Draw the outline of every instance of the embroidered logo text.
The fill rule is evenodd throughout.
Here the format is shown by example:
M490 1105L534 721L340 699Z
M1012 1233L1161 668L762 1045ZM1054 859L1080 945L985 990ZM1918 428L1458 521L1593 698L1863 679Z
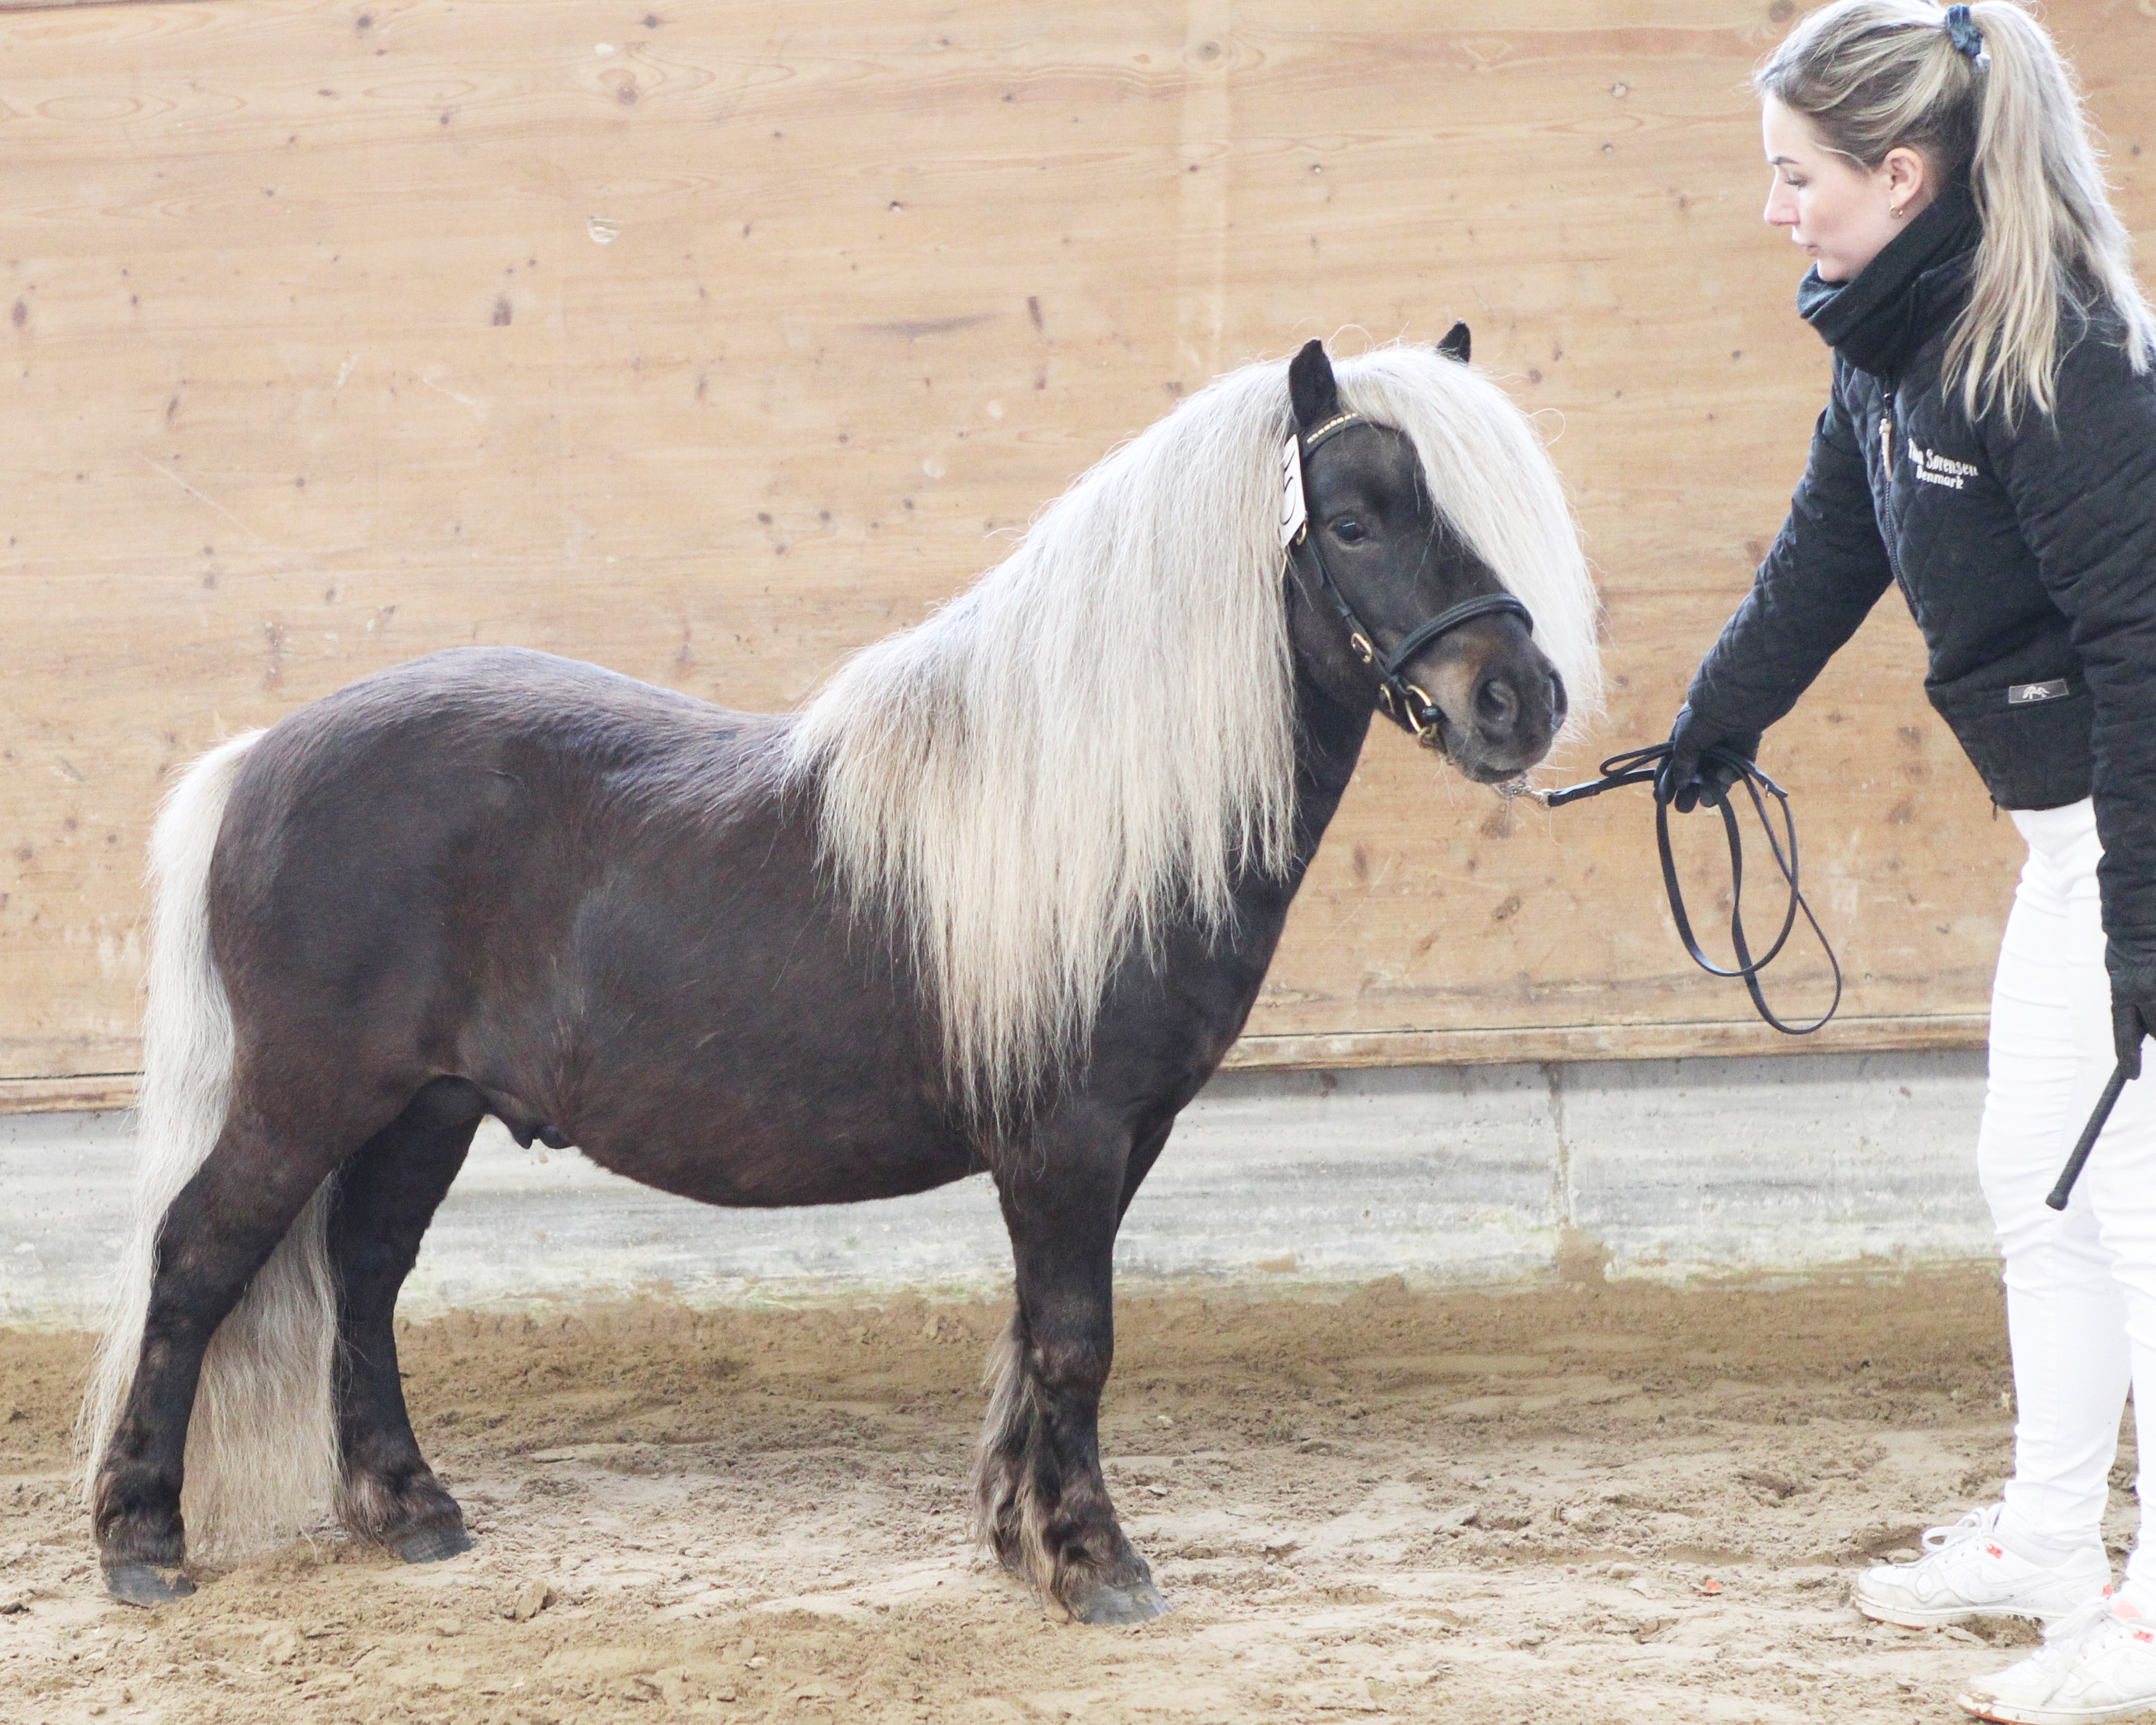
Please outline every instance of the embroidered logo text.
M1906 444L1911 463L1918 480L1958 490L1964 488L1967 480L1978 475L1979 470L1973 465L1946 457L1912 440Z

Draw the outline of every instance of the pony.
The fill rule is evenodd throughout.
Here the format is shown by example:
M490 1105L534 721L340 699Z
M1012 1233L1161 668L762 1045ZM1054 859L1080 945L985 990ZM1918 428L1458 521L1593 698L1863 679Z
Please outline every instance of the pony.
M1078 1621L1135 1623L1168 1609L1117 1520L1101 1469L1096 1411L1113 1356L1111 1248L1122 1215L1188 1104L1240 1034L1289 911L1380 709L1476 781L1496 783L1535 763L1598 692L1595 598L1560 482L1531 423L1469 359L1464 325L1439 349L1389 347L1333 365L1322 345L1224 374L1082 475L973 588L916 627L865 648L791 715L738 713L565 659L515 649L455 649L381 671L210 751L176 783L156 821L135 1224L84 1412L85 1484L105 1585L118 1600L151 1605L192 1591L187 1560L228 1561L339 1517L350 1532L420 1563L469 1548L460 1508L420 1454L399 1383L398 1291L484 1117L663 1190L721 1206L800 1205L901 1196L985 1171L996 1183L1016 1273L972 1481L978 1534L1004 1565Z

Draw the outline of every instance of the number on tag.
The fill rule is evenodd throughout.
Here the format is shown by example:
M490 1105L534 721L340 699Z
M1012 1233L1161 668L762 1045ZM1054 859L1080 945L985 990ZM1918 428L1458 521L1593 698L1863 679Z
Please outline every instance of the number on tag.
M1299 437L1291 432L1281 448L1281 493L1279 526L1280 542L1284 550L1300 535L1308 518L1304 491Z

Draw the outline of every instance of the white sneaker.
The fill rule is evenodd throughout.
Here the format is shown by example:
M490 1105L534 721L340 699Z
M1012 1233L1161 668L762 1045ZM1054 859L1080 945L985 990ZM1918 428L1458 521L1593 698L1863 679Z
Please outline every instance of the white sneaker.
M2063 1564L2048 1568L2015 1556L2001 1545L1994 1531L2004 1505L1972 1512L1953 1525L1931 1528L1922 1536L1927 1554L1913 1563L1877 1565L1866 1571L1853 1589L1852 1603L1861 1614L1877 1620L1912 1629L1945 1625L1981 1615L2031 1618L2046 1623L2065 1617L2104 1592L2111 1579L2108 1562L2100 1545L2091 1544Z
M1973 1681L1958 1703L1975 1718L2010 1725L2095 1725L2156 1709L2156 1625L2128 1600L2113 1596L2094 1599L2046 1630L2045 1645L2035 1655L1992 1676Z

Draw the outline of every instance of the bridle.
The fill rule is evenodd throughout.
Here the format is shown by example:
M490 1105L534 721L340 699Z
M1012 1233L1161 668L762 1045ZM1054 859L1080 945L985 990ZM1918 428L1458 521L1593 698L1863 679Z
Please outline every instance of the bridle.
M1308 530L1306 464L1312 452L1323 443L1352 428L1373 424L1361 415L1342 412L1306 434L1291 433L1282 449L1281 542L1290 567L1296 567L1297 550L1306 550L1319 588L1340 618L1352 652L1378 677L1379 701L1388 716L1408 728L1424 747L1441 747L1440 708L1429 693L1402 675L1406 666L1419 652L1451 631L1482 617L1502 614L1517 616L1531 633L1534 624L1527 605L1508 592L1481 595L1455 604L1415 627L1389 653L1378 647L1376 632L1363 620L1330 573L1319 536Z

